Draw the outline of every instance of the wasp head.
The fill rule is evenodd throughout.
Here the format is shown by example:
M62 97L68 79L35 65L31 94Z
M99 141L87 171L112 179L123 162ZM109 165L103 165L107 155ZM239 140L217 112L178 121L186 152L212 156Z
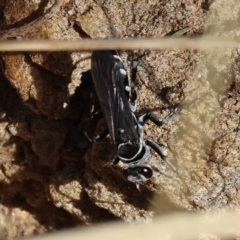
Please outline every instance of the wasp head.
M123 169L123 175L126 180L127 178L127 180L135 183L138 189L139 189L139 183L149 180L153 175L153 173L152 168L148 165L143 165L145 164L139 165L130 164L130 165L124 168Z
M149 180L152 177L153 173L152 169L149 165L145 164L144 163L150 155L150 151L149 147L144 143L146 142L140 140L136 141L136 140L123 143L118 146L118 156L121 161L129 165L122 169L123 175L126 180L136 183L138 190L139 188L139 183Z

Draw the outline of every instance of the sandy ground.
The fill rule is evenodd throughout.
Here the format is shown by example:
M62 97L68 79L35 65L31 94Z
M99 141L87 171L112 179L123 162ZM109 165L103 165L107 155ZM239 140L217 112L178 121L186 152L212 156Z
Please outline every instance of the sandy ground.
M141 193L136 189L135 185L122 179L119 168L112 168L111 163L116 153L108 138L95 145L91 145L86 139L80 126L90 111L91 105L90 97L91 89L90 60L91 52L0 53L2 68L0 72L0 183L1 188L0 207L0 231L1 239L10 239L65 228L108 221L123 220L127 222L138 221L151 221L154 215L178 211L213 211L225 207L230 208L238 205L240 200L239 187L240 182L239 169L240 150L239 145L240 76L239 69L240 63L239 50L221 49L200 52L183 50L171 50L147 51L144 57L140 59L137 78L138 105L137 113L152 111L162 118L168 115L175 107L179 107L179 112L162 128L148 122L145 127L145 138L156 142L161 145L167 157L178 168L176 173L153 152L148 162L154 168L154 175L152 179L141 186ZM185 35L192 36L210 35L236 38L239 34L239 16L240 3L221 0L213 1L176 0L166 1L153 0L103 1L64 0L60 1L32 0L7 0L0 2L0 39L16 38L21 39L96 39L101 38L156 37L169 36L187 27L192 27ZM129 72L132 59L141 55L143 51L121 51L120 54ZM91 131L96 134L106 125L102 119Z

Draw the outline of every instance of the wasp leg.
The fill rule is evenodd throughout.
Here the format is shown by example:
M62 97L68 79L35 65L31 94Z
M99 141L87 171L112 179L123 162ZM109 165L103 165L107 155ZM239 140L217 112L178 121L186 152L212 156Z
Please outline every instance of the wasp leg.
M101 119L99 118L103 118L103 114L101 110L100 110L96 112L91 114L90 116L84 118L79 125L78 128L83 130L86 129L84 132L85 133L87 132L93 121L94 122L96 120Z
M130 103L132 106L133 112L135 112L136 106L137 95L136 88L136 77L138 64L138 60L146 55L144 54L146 53L143 54L136 59L133 59L131 65L131 73L130 90L131 92Z
M118 166L117 165L120 161L119 157L118 156L113 160L112 165L114 167Z
M104 117L102 111L103 110L100 110L96 111L97 112L91 114L91 118L89 119L93 120L96 120Z
M169 119L170 118L174 115L176 114L179 109L177 108L175 108L171 113L162 120L159 119L155 114L151 113L146 113L138 117L138 123L142 125L142 126L149 120L150 120L158 126L161 126L166 123Z
M154 142L153 142L149 140L145 140L146 144L147 145L153 149L168 165L175 171L176 171L176 167L167 159L162 150L160 146Z
M97 111L93 113L92 113L90 117L85 119L79 128L82 129L84 128L85 129L84 134L89 141L92 142L96 142L101 140L98 140L100 135L96 136L97 137L97 141L95 141L95 138L93 139L88 135L88 131L93 121L94 122L96 120L103 118L103 115L102 110L98 110L100 111Z
M91 124L91 121L92 123L95 119L96 120L100 119L104 117L102 111L103 110L98 110L100 111L97 111L88 115L87 117L84 117L78 127L80 129L85 128L83 129L88 129Z
M133 59L131 66L131 78L130 85L131 95L130 102L133 107L133 108L135 112L136 106L137 95L136 90L136 77L138 64L138 60L146 55L144 54L146 53L143 54L136 59Z
M136 105L136 103L135 103L137 98L136 87L136 77L138 64L138 60L146 55L146 52L144 53L137 58L132 60L131 69L131 83L130 81L131 96L130 101L132 105Z
M100 141L106 137L109 133L109 132L108 128L105 128L102 132L94 137L93 142L96 143Z
M96 143L100 141L106 137L109 133L109 132L108 128L105 128L100 134L96 135L92 140L91 136L90 138L87 131L84 132L85 137L91 142L94 143Z
M131 79L130 83L131 95L130 102L134 107L136 104L137 95L136 90L136 77L138 62L139 61L135 59L132 61L131 72Z

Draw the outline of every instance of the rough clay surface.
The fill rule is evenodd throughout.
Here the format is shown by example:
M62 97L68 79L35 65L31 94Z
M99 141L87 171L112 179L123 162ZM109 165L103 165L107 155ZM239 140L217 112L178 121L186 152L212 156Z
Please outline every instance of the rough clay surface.
M199 52L184 50L147 51L145 56L139 60L138 83L138 112L153 111L162 119L175 107L179 106L179 112L161 128L149 122L145 127L145 137L162 145L166 156L178 167L175 173L153 152L148 164L153 165L154 175L151 181L141 186L141 192L131 183L125 181L122 177L119 168L113 168L111 164L115 151L108 138L93 146L87 142L79 125L90 111L90 52L0 53L2 68L0 72L0 175L1 196L0 201L0 231L2 240L85 224L121 219L128 222L134 221L151 221L153 214L179 210L204 211L239 205L240 197L239 190L240 182L239 171L240 147L239 126L240 97L240 50L218 49L217 51ZM120 1L63 0L55 13L40 24L14 37L20 39L63 39L104 38L116 37L122 39L130 37L168 36L190 25L189 37L204 34L217 36L237 37L240 30L237 25L239 2L232 3L223 0L214 2L189 0L151 1L136 0ZM6 0L0 2L0 30L19 29L23 26L47 14L52 5L60 1L34 0ZM143 53L136 51L120 52L127 70L133 58ZM95 134L106 125L102 119L97 126Z

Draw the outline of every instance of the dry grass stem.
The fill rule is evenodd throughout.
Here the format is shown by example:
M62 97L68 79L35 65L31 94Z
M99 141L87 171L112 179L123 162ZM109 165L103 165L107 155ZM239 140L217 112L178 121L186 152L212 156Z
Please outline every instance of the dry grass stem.
M127 39L125 40L117 39L101 40L103 39L95 40L76 40L72 41L46 40L27 40L22 41L18 40L6 41L0 41L0 51L16 52L17 51L63 51L86 50L90 50L117 49L121 50L144 49L150 49L154 50L166 48L170 49L171 48L175 49L179 48L184 49L195 49L202 50L200 49L219 48L235 48L239 46L240 42L239 40L235 40L223 38L204 37L198 38L189 38L183 37L173 38L169 38L161 38L155 39L150 38L146 39Z
M214 235L221 238L234 236L233 235L239 227L240 219L239 211L235 211L223 212L219 212L216 214L208 214L204 215L197 213L181 213L169 215L157 219L156 218L152 224L139 224L131 225L120 223L115 223L104 226L100 225L100 226L85 229L60 232L52 234L30 238L27 239L32 240L46 240L50 239L53 240L57 239L60 240L68 238L70 235L72 240L82 239L87 240L97 239L103 235L105 240L111 239L120 240L125 238L133 240L144 239L173 239L184 240L199 239L200 235ZM231 227L228 231L224 231L229 223L231 223Z

